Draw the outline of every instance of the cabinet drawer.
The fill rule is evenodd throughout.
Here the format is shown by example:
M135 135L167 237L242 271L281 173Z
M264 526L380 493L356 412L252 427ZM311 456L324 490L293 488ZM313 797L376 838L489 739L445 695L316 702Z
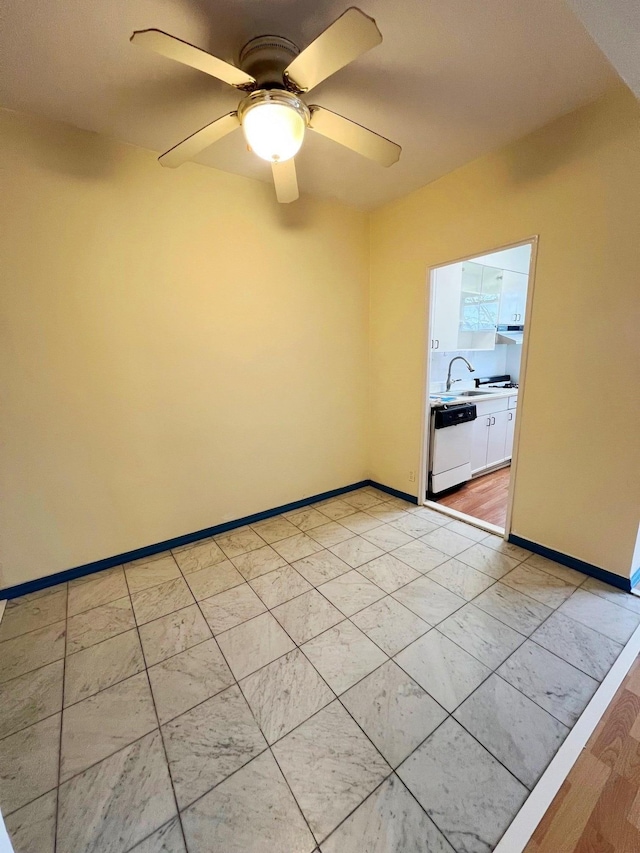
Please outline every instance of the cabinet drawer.
M496 400L483 400L479 403L476 397L474 401L476 408L478 418L498 412L507 410L508 406L508 397Z
M513 396L508 398L508 409L513 409L517 408L517 400L518 400L517 396Z

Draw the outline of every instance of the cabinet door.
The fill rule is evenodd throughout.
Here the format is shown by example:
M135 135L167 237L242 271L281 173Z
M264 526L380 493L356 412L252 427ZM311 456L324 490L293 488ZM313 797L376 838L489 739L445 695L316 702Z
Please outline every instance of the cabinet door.
M472 440L471 464L472 474L487 468L487 452L490 426L493 416L487 415L479 416L473 423L474 426Z
M486 465L491 466L499 463L505 460L505 448L507 432L508 416L508 411L499 411L490 416L490 425L488 431L487 458Z
M505 444L504 459L512 459L512 454L514 438L514 433L516 413L516 408L508 410L507 414L507 420Z
M465 262L462 266L462 272L458 348L464 350L491 350L495 348L495 334L498 317L502 277L502 270L471 262Z
M435 271L432 281L433 293L431 324L431 349L440 351L450 352L458 349L458 331L462 265L454 264Z
M524 323L525 317L528 279L526 274L504 270L502 280L502 288L498 320L499 324L514 325L520 325Z

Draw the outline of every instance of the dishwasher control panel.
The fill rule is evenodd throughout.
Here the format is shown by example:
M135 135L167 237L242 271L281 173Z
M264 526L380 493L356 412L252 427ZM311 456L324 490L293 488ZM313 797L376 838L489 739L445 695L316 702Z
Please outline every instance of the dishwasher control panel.
M477 416L476 408L476 404L462 404L435 410L434 425L434 429L440 429L475 420Z

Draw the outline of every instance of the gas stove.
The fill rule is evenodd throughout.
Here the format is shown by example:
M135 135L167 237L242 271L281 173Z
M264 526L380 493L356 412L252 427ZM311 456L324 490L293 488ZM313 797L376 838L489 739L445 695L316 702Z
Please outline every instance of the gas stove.
M518 389L518 383L512 381L510 374L505 374L501 375L493 375L480 378L481 377L474 378L476 390L482 386L492 389Z

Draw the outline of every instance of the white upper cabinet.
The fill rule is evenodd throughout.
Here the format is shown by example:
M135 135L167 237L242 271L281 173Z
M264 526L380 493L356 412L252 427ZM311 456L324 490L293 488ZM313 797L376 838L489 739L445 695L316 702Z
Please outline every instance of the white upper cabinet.
M502 280L502 273L500 269L472 262L463 262L462 270L458 346L460 350L487 350L495 348L495 337L498 318Z
M526 245L485 256L478 261L467 261L449 265L435 270L432 279L431 349L446 352L461 350L491 350L495 348L497 325L520 325L524 323L526 307L528 274L519 270L528 269L530 246ZM516 269L506 269L498 265L502 255L504 264L508 263Z
M525 323L528 275L521 273L505 270L502 274L502 287L498 323L508 325L521 325Z
M494 350L501 287L500 270L466 262L451 265L436 270L433 279L433 309L431 327L431 349L447 352L462 350Z
M436 270L433 279L433 305L431 329L431 349L449 352L458 349L458 334L462 272L462 264L454 264Z

